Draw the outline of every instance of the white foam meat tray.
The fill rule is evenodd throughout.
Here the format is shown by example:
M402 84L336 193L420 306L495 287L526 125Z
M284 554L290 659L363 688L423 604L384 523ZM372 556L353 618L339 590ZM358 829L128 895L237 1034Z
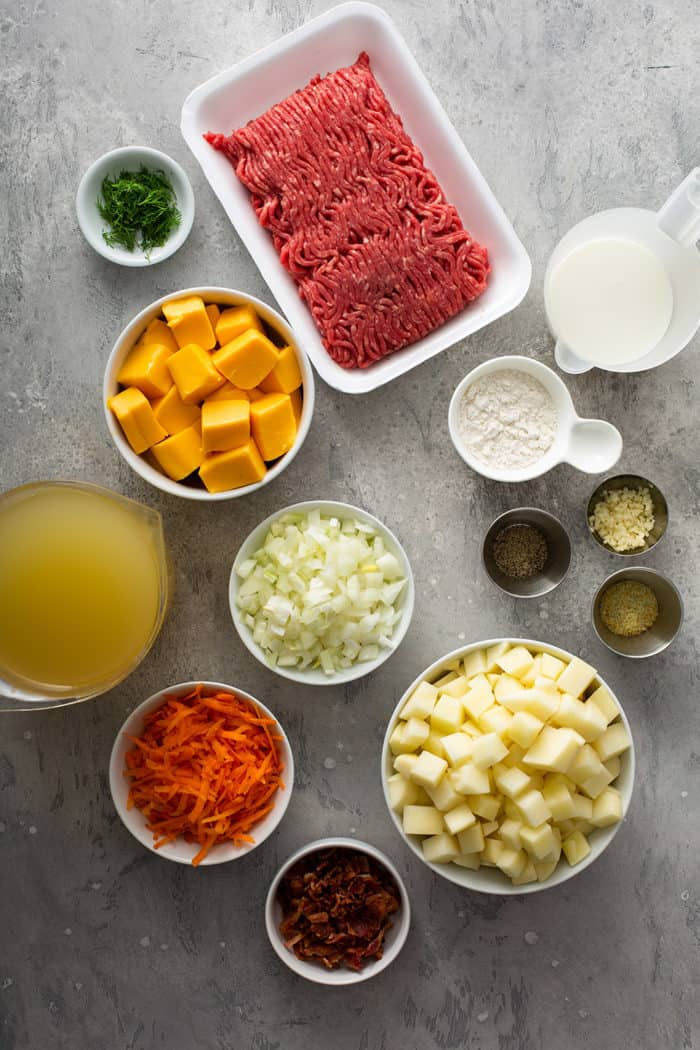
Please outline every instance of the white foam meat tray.
M202 84L188 96L182 108L181 131L222 205L320 376L332 387L346 393L360 394L377 388L418 365L515 308L528 291L531 274L530 258L390 17L377 5L352 1L337 6ZM364 369L345 370L335 363L325 349L309 309L300 298L296 284L280 262L268 231L259 225L246 188L239 181L227 157L202 139L207 130L229 134L306 84L315 74L325 74L353 63L363 49L368 52L376 78L450 200L455 205L467 230L488 249L492 270L486 291L471 305L423 339Z

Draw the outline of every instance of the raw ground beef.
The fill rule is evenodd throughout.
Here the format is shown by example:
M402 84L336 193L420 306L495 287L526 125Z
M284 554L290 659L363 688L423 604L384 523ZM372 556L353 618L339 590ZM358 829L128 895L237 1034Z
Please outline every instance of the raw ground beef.
M344 368L363 367L429 334L484 291L489 271L488 252L471 237L406 132L371 72L368 55L363 52L355 64L313 81L231 135L208 133L205 139L228 156L240 180L249 189L260 223L270 231L281 261L295 279L331 357Z

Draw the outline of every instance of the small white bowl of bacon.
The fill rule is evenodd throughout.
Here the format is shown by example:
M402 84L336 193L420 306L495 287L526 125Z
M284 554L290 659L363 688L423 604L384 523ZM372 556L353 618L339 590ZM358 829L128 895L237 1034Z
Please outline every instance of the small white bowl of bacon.
M265 906L265 924L272 947L281 960L297 975L324 985L343 986L358 983L377 975L394 961L404 945L410 928L410 903L404 883L392 862L374 846L352 838L334 837L314 841L296 851L282 866L271 883Z

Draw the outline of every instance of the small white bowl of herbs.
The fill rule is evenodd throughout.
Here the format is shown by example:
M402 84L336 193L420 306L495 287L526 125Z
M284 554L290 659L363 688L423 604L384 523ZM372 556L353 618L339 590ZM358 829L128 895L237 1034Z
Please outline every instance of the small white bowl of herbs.
M190 182L181 166L161 151L146 147L124 147L109 152L93 163L82 178L78 189L76 203L78 221L83 234L93 249L105 258L120 265L131 267L149 266L167 259L184 243L191 229L194 217L194 196Z

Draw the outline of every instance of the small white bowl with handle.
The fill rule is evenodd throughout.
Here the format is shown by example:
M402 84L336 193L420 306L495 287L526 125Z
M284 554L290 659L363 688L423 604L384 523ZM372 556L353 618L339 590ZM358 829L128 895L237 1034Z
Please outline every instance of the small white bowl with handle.
M450 402L448 418L450 436L457 452L474 471L490 479L503 482L523 482L541 476L560 463L567 463L584 473L597 474L607 472L619 460L622 450L622 438L617 428L605 420L582 418L577 414L570 394L564 383L552 369L537 360L517 355L507 355L486 361L469 372L457 386ZM553 442L547 451L537 460L523 467L513 468L496 468L476 458L466 447L459 428L460 407L464 393L474 382L484 377L502 371L519 371L537 380L550 395L557 413L557 427Z

